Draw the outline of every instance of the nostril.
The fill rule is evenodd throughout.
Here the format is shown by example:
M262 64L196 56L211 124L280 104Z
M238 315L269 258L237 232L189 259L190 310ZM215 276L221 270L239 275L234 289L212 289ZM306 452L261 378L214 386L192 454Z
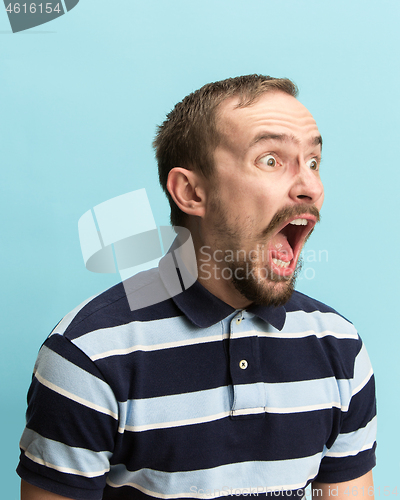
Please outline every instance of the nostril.
M304 199L306 198L310 200L313 199L309 196L305 195L299 195L296 197L300 199Z

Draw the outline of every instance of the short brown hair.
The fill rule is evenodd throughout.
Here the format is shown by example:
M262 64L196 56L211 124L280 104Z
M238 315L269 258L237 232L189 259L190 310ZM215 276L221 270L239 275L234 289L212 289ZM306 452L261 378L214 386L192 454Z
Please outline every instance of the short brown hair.
M296 85L288 79L280 79L262 75L251 75L241 76L207 84L198 90L190 94L177 104L167 116L166 120L157 128L157 132L153 145L156 151L160 184L167 196L171 209L171 224L177 226L183 226L186 215L177 206L170 195L166 186L169 173L172 168L179 166L198 172L206 178L211 178L214 170L213 152L219 143L220 138L216 127L216 112L219 105L225 100L231 97L238 96L240 100L238 107L249 106L263 94L269 91L279 90L296 98L298 92Z

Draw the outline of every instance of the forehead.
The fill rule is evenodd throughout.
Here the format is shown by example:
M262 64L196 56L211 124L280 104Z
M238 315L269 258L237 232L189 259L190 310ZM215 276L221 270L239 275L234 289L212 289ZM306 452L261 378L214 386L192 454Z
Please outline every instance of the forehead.
M296 139L298 143L307 142L312 138L319 135L318 128L313 117L306 107L295 98L281 91L266 92L250 106L238 107L239 101L238 97L229 98L220 105L217 117L217 127L223 142L238 145L238 142L250 141L264 132L279 134L285 134Z

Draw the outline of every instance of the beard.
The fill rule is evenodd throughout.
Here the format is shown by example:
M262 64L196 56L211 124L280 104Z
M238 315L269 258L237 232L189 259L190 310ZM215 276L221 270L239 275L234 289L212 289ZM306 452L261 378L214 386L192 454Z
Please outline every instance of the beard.
M307 205L300 205L279 210L266 228L254 237L251 231L254 224L248 217L244 222L229 223L227 214L218 199L214 198L212 206L216 222L214 228L216 248L221 248L221 244L232 254L246 256L252 254L253 258L237 259L226 263L230 271L231 281L236 290L249 301L258 305L278 307L286 303L290 298L294 290L296 278L302 268L302 261L299 257L294 273L288 276L278 275L271 270L269 264L265 262L264 250L260 251L260 245L263 249L265 245L256 244L257 250L252 249L247 255L239 241L266 241L274 235L281 224L290 218L301 214L310 213L319 219L319 212L316 207ZM312 230L307 237L311 235Z
M290 298L294 290L296 278L300 272L302 263L300 258L297 263L295 272L288 277L286 277L275 274L266 267L263 267L253 261L247 261L243 260L234 262L228 264L232 274L232 282L237 291L247 299L258 305L278 307L286 303Z

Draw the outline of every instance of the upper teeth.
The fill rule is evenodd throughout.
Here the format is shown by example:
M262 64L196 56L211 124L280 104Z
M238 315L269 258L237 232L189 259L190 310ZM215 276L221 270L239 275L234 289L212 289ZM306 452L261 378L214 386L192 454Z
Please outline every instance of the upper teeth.
M290 224L297 225L307 225L307 219L299 218L300 219L296 219L290 222Z

